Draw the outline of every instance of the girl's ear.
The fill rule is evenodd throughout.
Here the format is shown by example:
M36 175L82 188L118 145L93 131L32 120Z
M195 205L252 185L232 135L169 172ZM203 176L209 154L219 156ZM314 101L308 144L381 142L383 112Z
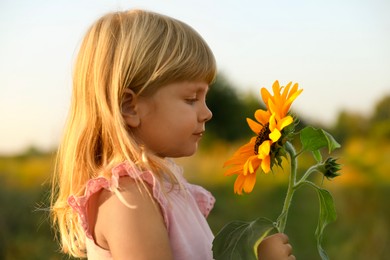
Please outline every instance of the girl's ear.
M126 88L124 92L124 96L122 101L121 108L122 115L127 125L134 128L139 126L140 122L140 119L139 114L137 110L137 97L135 93L130 89Z

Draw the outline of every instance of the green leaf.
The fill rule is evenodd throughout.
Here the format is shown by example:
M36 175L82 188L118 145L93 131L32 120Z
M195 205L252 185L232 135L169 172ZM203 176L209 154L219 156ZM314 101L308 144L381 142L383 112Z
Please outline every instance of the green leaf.
M215 260L257 260L257 253L256 246L275 228L272 221L265 218L259 218L251 222L234 221L226 225L216 236L213 242L213 256Z
M331 134L321 129L325 136L327 140L329 153L330 153L336 149L341 147L341 146L334 138Z
M330 154L335 149L340 147L340 144L333 138L334 137L322 129L317 129L309 126L301 130L300 135L301 142L304 150L312 151L313 152L322 148L327 147Z
M329 191L326 190L319 187L312 182L306 181L306 183L314 187L317 192L319 200L320 205L319 210L319 216L317 228L315 232L315 236L317 241L317 248L322 260L327 260L329 259L326 253L321 244L322 243L323 233L326 226L330 223L335 221L337 217L334 201L332 196Z
M317 162L322 162L322 156L319 150L316 150L312 152L314 157L315 158Z

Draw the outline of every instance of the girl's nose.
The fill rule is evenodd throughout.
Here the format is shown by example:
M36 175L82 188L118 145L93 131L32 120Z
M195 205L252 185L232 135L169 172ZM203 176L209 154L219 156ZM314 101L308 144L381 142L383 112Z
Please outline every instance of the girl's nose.
M213 115L211 111L207 106L205 103L200 116L200 121L205 122L209 121L212 117L212 115Z

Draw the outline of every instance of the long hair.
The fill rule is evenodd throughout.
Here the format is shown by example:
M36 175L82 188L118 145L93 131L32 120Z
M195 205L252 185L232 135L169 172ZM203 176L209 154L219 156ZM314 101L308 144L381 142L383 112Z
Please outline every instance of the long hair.
M131 88L136 95L148 96L152 94L160 87L170 83L187 80L199 80L211 83L216 76L216 62L211 50L199 34L187 24L166 16L142 10L133 10L129 11L109 13L98 20L91 26L81 44L74 68L73 79L73 88L70 109L62 140L58 149L55 173L52 182L51 210L53 225L59 232L62 251L76 257L85 257L85 236L77 215L66 202L70 195L84 195L86 182L90 179L99 176L111 177L111 170L114 165L127 160L141 169L150 169L160 180L164 172L172 182L178 181L165 164L164 160L142 148L132 136L121 115L121 107L125 88Z

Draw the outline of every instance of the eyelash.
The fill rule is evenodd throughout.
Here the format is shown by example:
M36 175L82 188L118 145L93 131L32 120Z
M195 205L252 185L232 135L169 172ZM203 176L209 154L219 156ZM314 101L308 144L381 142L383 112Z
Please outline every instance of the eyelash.
M198 98L188 98L190 99L186 99L186 102L189 104L193 104L198 101Z

